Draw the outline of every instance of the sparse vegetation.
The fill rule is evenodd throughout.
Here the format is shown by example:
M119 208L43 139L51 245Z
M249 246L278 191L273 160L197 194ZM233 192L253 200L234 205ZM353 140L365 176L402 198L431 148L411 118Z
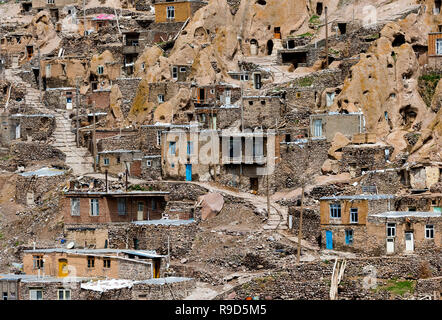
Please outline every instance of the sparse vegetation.
M301 38L312 37L313 35L313 34L309 32L304 33L297 36Z
M388 291L393 294L402 296L406 293L411 293L411 295L414 291L415 285L415 281L411 280L404 280L390 279L384 286L380 286L377 290L384 290Z
M314 80L312 77L304 77L299 80L299 86L303 87L307 87L312 85Z
M309 23L314 24L318 24L320 23L320 19L319 16L315 15L314 15L309 19Z
M432 100L438 83L439 81L442 77L442 75L437 73L428 73L430 74L422 75L418 80L418 90L427 107L431 107Z
M133 191L148 191L147 189L137 184L136 185L132 185L128 187L128 190ZM151 191L150 189L149 191Z

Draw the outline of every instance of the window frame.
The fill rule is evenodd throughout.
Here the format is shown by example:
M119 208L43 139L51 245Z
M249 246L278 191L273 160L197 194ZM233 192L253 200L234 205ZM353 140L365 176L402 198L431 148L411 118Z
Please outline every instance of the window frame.
M108 269L112 268L111 267L111 259L109 258L103 258L103 268Z
M146 167L151 167L152 165L152 160L146 160Z
M176 66L172 66L172 78L175 80L179 79L178 78L178 67Z
M104 72L104 66L100 65L98 66L97 67L97 73L98 75L102 75Z
M157 98L158 103L163 103L165 102L164 95L165 94L159 94L158 93Z
M355 224L359 223L359 221L358 208L350 208L350 223L354 223ZM356 220L353 219L354 215L355 213L356 219Z
M174 20L175 18L175 7L173 6L167 6L166 9L166 16L168 20Z
M72 198L70 199L71 207L71 216L80 216L81 214L80 205L81 201L80 203L80 198ZM73 206L73 204L74 202L77 202L78 204L77 209L79 211L74 213Z
M91 198L90 201L90 213L89 211L90 216L99 216L99 199L97 198ZM94 206L93 203L96 203L96 210L94 210ZM94 214L95 213L97 214Z
M44 260L43 255L33 255L33 269L35 270L44 269Z
M434 240L434 235L435 231L434 224L426 224L425 227L425 239ZM431 237L429 237L429 232L431 233Z
M187 68L185 67L180 67L179 70L180 73L186 73L187 72Z
M346 229L345 232L345 244L348 245L353 245L354 241L354 230L352 229ZM349 240L348 242L346 241Z
M87 256L87 268L91 268L89 269L95 268L95 257L93 256Z
M118 214L119 216L123 216L127 215L127 199L125 198L117 198L117 208ZM124 213L123 211L124 208Z
M329 206L329 210L330 218L333 219L340 219L342 216L342 208L341 203L330 203Z
M66 289L60 288L58 289L57 290L57 300L71 300L71 291L70 289ZM60 299L60 292L63 292L63 299ZM67 291L69 294L69 299L66 299L66 295Z
M168 154L171 155L176 155L176 141L169 141L169 147ZM172 151L173 149L173 153Z
M103 165L108 166L110 163L110 159L108 157L104 157L106 158L103 158Z
M29 299L34 301L35 300L43 300L43 289L41 288L33 288L31 289L30 287L29 292ZM34 292L39 292L41 293L41 297L42 298L38 299L38 295L36 294L37 299L32 299L32 292L36 291Z
M387 238L392 238L396 237L396 223L387 223L386 226L386 230ZM392 231L394 232L389 232Z

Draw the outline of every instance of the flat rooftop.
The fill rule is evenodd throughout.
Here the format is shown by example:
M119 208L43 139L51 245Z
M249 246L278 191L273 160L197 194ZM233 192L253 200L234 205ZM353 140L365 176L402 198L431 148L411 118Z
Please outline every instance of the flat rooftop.
M365 195L366 194L362 194L358 195L349 195L333 196L329 196L321 197L320 200L377 200L390 199L394 199L396 195L388 194L379 194L373 195L369 194Z
M90 255L94 254L105 255L110 255L115 256L118 254L125 254L148 258L161 258L165 256L159 255L153 250L135 250L113 249L77 249L55 248L43 248L41 249L25 250L22 252L29 253L62 253L73 254Z
M440 212L430 212L410 211L387 211L389 212L385 212L371 215L372 217L395 218L413 217L422 218L438 218L442 217L442 213Z
M117 197L130 197L153 196L164 196L169 194L171 192L165 191L144 191L116 192L94 191L69 191L64 193L65 196L94 196Z
M159 219L157 220L150 220L136 221L132 222L133 224L138 225L170 225L174 226L187 225L191 224L195 222L193 219L185 220L181 220L163 219Z

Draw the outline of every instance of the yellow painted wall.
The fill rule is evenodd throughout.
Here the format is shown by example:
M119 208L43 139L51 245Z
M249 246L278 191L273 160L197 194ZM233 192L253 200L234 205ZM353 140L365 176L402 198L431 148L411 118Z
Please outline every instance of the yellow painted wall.
M169 2L167 3L155 3L155 23L172 22L185 22L191 15L191 2ZM171 6L175 7L175 20L167 20L167 6Z

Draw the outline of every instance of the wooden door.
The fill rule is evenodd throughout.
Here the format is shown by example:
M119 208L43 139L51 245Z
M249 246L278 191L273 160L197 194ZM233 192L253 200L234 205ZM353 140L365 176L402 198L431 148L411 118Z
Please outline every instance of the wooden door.
M59 269L58 276L61 277L65 277L67 276L69 272L68 271L68 264L67 259L59 259Z

